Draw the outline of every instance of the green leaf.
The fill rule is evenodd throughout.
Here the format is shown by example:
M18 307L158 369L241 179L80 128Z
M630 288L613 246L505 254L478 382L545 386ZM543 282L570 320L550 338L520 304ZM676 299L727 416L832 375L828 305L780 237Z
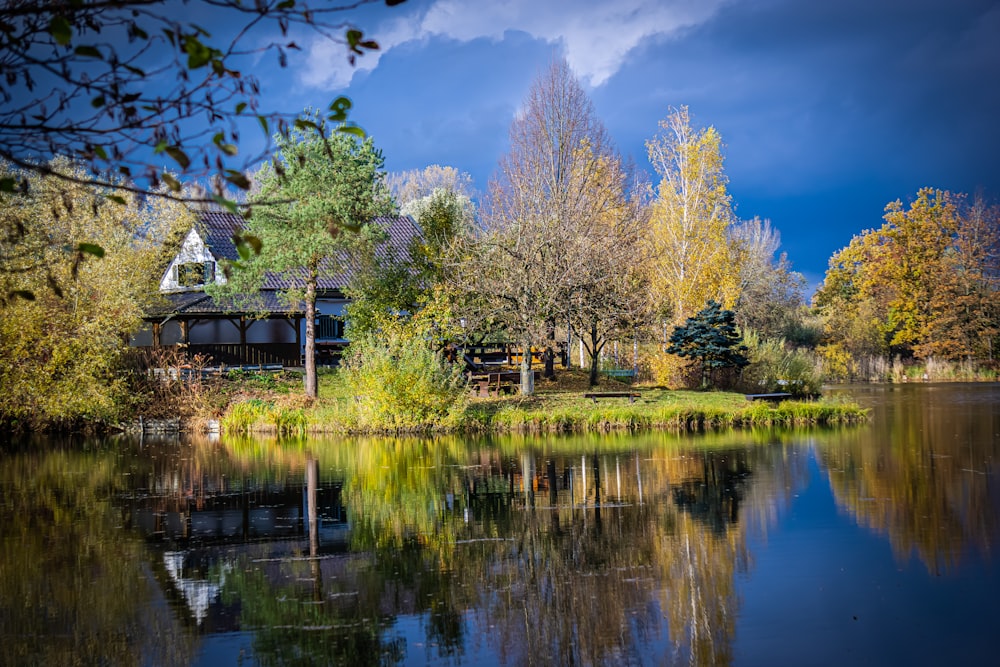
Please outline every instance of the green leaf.
M231 213L236 214L238 213L237 204L233 201L217 194L213 194L212 197L213 201L214 201L221 206Z
M250 246L253 250L255 254L260 254L263 246L262 241L256 236L248 234L244 234L242 238L244 242Z
M65 46L70 43L72 35L72 29L68 20L62 16L54 16L50 22L49 27L49 32L57 44Z
M165 172L161 175L161 179L167 184L171 191L176 192L180 192L181 188L180 182L170 174Z
M257 116L259 122L263 129L265 135L269 135L269 126L268 119L262 115Z
M241 102L236 105L235 112L238 115L242 113L245 109L247 107L247 103L245 102Z
M290 9L294 8L295 4L295 0L284 0L275 7L279 10L283 10Z
M177 162L182 169L187 169L190 165L190 159L183 150L176 146L168 146L163 149L169 156Z
M187 67L190 69L197 69L206 65L216 56L219 55L217 51L207 46L198 39L194 34L184 36L182 48L183 51L188 54L188 60Z
M346 38L349 46L353 47L358 44L364 34L361 31L356 29L349 29L346 33Z
M81 242L76 249L78 252L91 255L98 258L103 258L105 254L104 250L101 246L94 244Z
M352 124L346 124L338 127L337 131L341 133L353 135L363 139L366 135L365 131L360 127L356 125Z
M227 170L226 173L225 180L239 188L245 190L249 190L251 186L250 180L241 172L233 170Z
M16 183L16 179L9 177L2 177L0 180L0 192L13 193L15 192Z
M82 45L76 47L74 50L75 55L83 57L89 57L103 60L103 56L97 48L89 45Z
M314 130L318 132L319 128L317 124L313 121L303 118L297 118L294 122L294 127L301 130L310 129Z
M385 0L385 4L390 7L397 6L401 4L407 0Z
M348 116L348 112L352 107L352 103L350 99L344 96L340 96L331 103L329 109L332 113L329 115L329 119L338 122L346 121Z
M105 197L109 200L118 204L122 205L126 205L126 199L120 195L106 195Z
M101 145L93 146L93 151L97 157L103 160L108 160L108 155L105 149Z

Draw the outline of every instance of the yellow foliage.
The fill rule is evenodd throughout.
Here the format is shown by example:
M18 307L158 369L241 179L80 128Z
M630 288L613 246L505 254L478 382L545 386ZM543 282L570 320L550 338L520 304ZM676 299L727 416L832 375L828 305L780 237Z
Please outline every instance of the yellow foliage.
M649 238L652 261L650 267L653 299L674 324L679 324L699 310L712 298L727 308L732 308L738 298L739 280L737 264L730 255L727 232L734 219L724 171L721 137L714 128L695 130L691 128L687 107L682 107L660 122L661 133L646 143L650 159L661 178L656 198L651 207Z
M132 196L32 174L22 174L1 165L0 170L28 180L27 193L4 194L0 200L0 229L4 230L0 269L0 387L0 418L36 425L113 418L130 395L117 364L155 291L164 262L165 240L171 238L174 227L190 228L191 216L183 208L160 204L155 212ZM61 173L74 173L72 166L60 158L55 165Z
M647 369L654 384L671 389L682 389L697 385L697 380L691 380L698 375L692 362L672 354L665 353L658 346L654 348L643 350L640 362L643 368Z

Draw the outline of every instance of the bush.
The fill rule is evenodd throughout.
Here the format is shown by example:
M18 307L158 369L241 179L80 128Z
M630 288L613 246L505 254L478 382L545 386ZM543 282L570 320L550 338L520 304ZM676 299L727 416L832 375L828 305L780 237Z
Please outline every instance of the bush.
M387 315L379 317L377 328L352 341L345 356L343 378L354 398L359 427L371 430L414 430L448 426L461 416L467 401L468 391L461 367L445 360L440 350L441 336L436 323L450 319L440 306L431 304L411 318Z
M790 348L783 339L761 339L755 331L749 331L744 334L743 343L748 349L748 356L750 363L743 371L741 384L744 390L755 393L787 392L797 396L818 394L822 383L822 379L817 362L813 355L801 348Z

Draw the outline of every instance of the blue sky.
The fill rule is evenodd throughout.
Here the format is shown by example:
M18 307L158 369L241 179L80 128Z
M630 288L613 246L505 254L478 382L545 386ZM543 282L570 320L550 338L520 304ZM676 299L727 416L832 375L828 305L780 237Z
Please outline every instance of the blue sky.
M830 255L863 230L880 226L884 205L897 199L908 202L924 185L970 193L979 189L995 200L1000 191L1000 2L985 0L676 0L667 2L652 0L410 0L392 9L380 3L350 14L351 20L382 44L381 53L362 57L354 68L347 64L341 47L307 37L285 71L262 59L258 72L268 101L284 110L325 105L337 95L346 94L356 103L352 118L365 128L385 154L390 172L446 164L470 173L479 189L484 190L507 144L509 126L531 83L555 57L565 57L584 85L620 151L656 180L643 147L671 107L688 106L696 126L716 126L726 145L726 169L739 218L766 217L781 232L784 252L813 285L822 279Z

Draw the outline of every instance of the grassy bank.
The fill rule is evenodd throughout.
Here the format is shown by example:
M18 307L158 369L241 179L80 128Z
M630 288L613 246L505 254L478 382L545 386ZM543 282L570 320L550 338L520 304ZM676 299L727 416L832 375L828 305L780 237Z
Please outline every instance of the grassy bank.
M634 403L625 398L603 398L596 403L583 396L588 389L582 376L564 371L556 383L540 382L535 396L523 397L516 395L486 398L471 398L458 410L423 424L415 424L408 430L450 432L572 432L657 429L688 430L760 426L783 426L848 423L866 420L867 411L854 404L828 400L808 401L785 401L776 405L762 402L750 402L741 393L676 391L655 388L635 388L640 396ZM306 401L297 386L289 385L279 390L238 398L229 405L220 421L226 433L281 433L285 434L374 433L400 429L366 421L357 408L358 402L334 372L320 375L320 398L311 404ZM619 391L627 387L606 378L595 391Z

